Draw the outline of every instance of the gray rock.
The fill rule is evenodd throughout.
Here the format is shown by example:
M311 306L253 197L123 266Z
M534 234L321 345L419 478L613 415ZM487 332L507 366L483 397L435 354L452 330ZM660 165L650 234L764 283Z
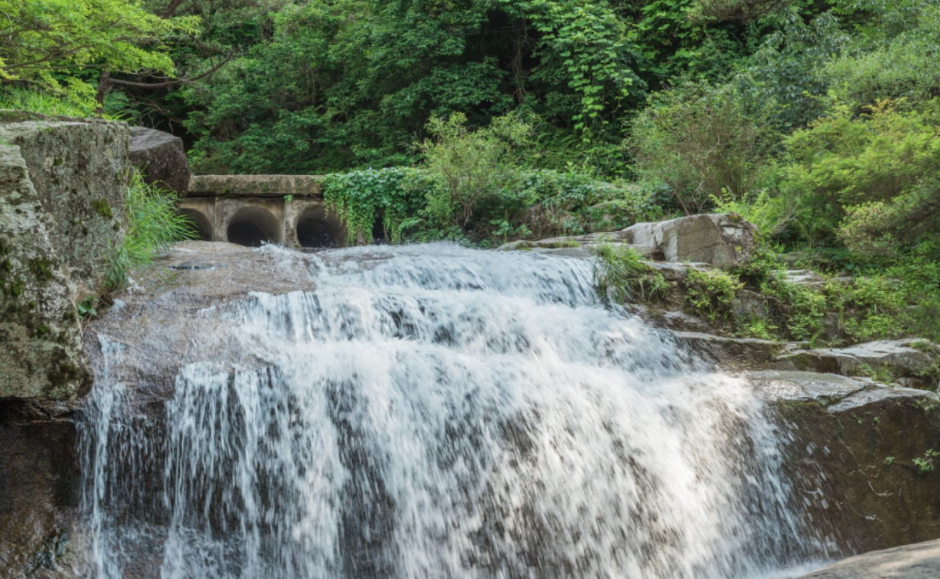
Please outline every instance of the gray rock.
M909 339L876 341L838 349L825 348L809 350L797 350L781 356L776 364L779 368L809 370L853 376L876 373L886 373L893 379L906 378L914 385L928 387L936 386L926 382L930 377L924 377L934 369L940 360L940 347L923 340Z
M812 372L763 370L747 373L750 381L764 397L772 400L803 401L821 402L827 404L837 402L864 390L876 386L873 381L866 379L859 379L829 374L823 374Z
M180 197L185 197L188 191L190 176L188 161L180 138L165 132L143 127L133 127L130 134L129 151L129 161L143 173L146 182L160 185L173 191Z
M77 438L75 425L68 417L68 407L20 401L0 403L0 577L60 577L79 576L70 569L76 556L79 492L79 467L76 454Z
M706 264L722 268L727 268L746 261L754 250L756 227L733 214L703 214L679 218L663 222L639 223L620 231L591 233L585 235L550 238L537 241L518 241L504 244L499 250L550 249L585 246L592 247L605 244L628 247L646 258L657 261Z
M125 177L128 131L124 123L84 120L64 121L32 121L0 124L0 143L18 146L20 155L24 161L40 207L34 210L44 212L49 218L46 234L70 276L75 297L99 293L100 286L107 273L114 247L120 246L124 233L124 210L127 185ZM4 184L2 194L6 195L8 185Z
M822 289L826 283L826 279L821 276L816 272L812 270L785 270L781 272L784 282L805 286L814 289Z
M39 194L34 187L25 161L17 145L0 144L0 220L3 224L0 239L0 341L4 346L0 351L0 398L30 398L69 399L83 392L90 383L90 369L81 347L81 331L75 306L72 300L68 263L53 242L55 226L53 216L46 211Z
M934 579L940 576L940 539L878 551L871 552L849 558L803 576L799 579L886 579L893 578L916 579Z
M779 438L784 444L782 456L800 519L806 526L806 534L825 547L827 557L844 557L860 552L893 547L907 543L933 539L940 535L940 494L936 493L937 474L921 472L915 461L921 460L928 449L940 448L940 423L935 419L940 403L935 394L919 390L888 387L868 379L802 372L755 372L748 375L749 381L765 399L779 422Z
M719 336L706 333L679 331L671 332L678 342L682 343L707 360L729 370L740 370L764 368L784 352L796 346L792 343L774 341L751 338L738 338Z
M735 214L703 214L679 218L663 222L645 223L638 223L620 232L621 238L624 243L649 247L661 255L663 260L669 262L687 262L706 263L722 268L727 268L746 261L752 253L755 247L756 227Z

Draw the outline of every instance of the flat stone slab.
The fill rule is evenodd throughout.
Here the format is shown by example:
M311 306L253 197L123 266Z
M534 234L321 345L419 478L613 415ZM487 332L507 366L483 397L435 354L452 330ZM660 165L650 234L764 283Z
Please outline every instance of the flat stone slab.
M849 558L801 577L800 579L886 579L893 578L916 579L934 579L940 576L940 540L936 540L879 551L871 552Z
M809 401L818 402L826 406L828 412L832 414L842 413L893 398L921 399L934 403L940 401L935 393L917 389L887 386L864 377L849 377L832 374L798 371L763 370L746 374L762 395L769 400Z
M865 375L879 370L888 372L893 379L908 378L916 385L920 384L940 360L940 347L924 340L904 339L870 342L839 349L825 348L810 350L797 350L784 354L779 358L777 366L782 369L795 369L849 375ZM923 383L926 388L932 384Z
M261 197L268 196L275 197L289 195L297 197L321 197L323 177L315 175L193 175L189 183L189 197L219 196L240 196Z

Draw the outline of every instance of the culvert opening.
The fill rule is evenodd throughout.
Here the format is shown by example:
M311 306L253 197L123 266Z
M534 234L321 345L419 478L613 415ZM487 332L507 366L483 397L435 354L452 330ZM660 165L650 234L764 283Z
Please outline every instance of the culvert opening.
M322 220L314 218L301 218L298 222L296 227L298 243L302 248L332 248L338 246L338 236L334 227Z
M213 236L212 227L207 217L199 211L192 209L183 209L179 211L184 217L188 219L195 234L195 239L203 241L213 241Z
M228 242L251 247L258 247L266 243L279 243L281 238L278 234L279 222L269 211L256 207L247 207L238 211L229 222L227 233Z

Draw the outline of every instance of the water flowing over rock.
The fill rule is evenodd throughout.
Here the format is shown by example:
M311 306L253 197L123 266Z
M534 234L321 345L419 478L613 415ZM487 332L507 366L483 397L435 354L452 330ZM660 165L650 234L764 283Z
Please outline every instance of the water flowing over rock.
M819 555L824 548L804 525L782 466L784 440L765 403L744 378L713 371L673 340L626 312L604 308L593 293L590 261L470 250L447 245L353 249L310 255L269 247L253 251L222 247L213 254L186 253L203 244L187 244L173 259L178 278L155 283L149 292L132 293L89 333L98 377L83 422L83 512L91 553L88 570L100 577L718 577L760 577ZM270 269L247 299L239 299L232 282L252 263ZM166 327L150 316L161 310L173 312L180 325ZM196 290L179 284L196 278L217 280Z

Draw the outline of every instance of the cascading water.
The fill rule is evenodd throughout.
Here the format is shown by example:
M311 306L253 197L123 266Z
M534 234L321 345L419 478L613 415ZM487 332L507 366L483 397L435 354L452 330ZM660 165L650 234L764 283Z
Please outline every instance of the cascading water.
M118 368L128 347L102 335L102 357L83 429L84 513L92 547L92 576L313 578L582 577L690 578L763 577L805 557L808 548L789 505L789 489L782 475L775 428L745 380L711 371L666 336L621 310L604 306L594 295L589 261L428 245L393 248L362 248L302 256L272 246L258 250L287 267L308 267L317 289L276 295L252 292L245 300L200 310L198 322L218 329L209 344L191 338L193 351L205 348L203 361L186 362L178 371L169 400L145 413Z

